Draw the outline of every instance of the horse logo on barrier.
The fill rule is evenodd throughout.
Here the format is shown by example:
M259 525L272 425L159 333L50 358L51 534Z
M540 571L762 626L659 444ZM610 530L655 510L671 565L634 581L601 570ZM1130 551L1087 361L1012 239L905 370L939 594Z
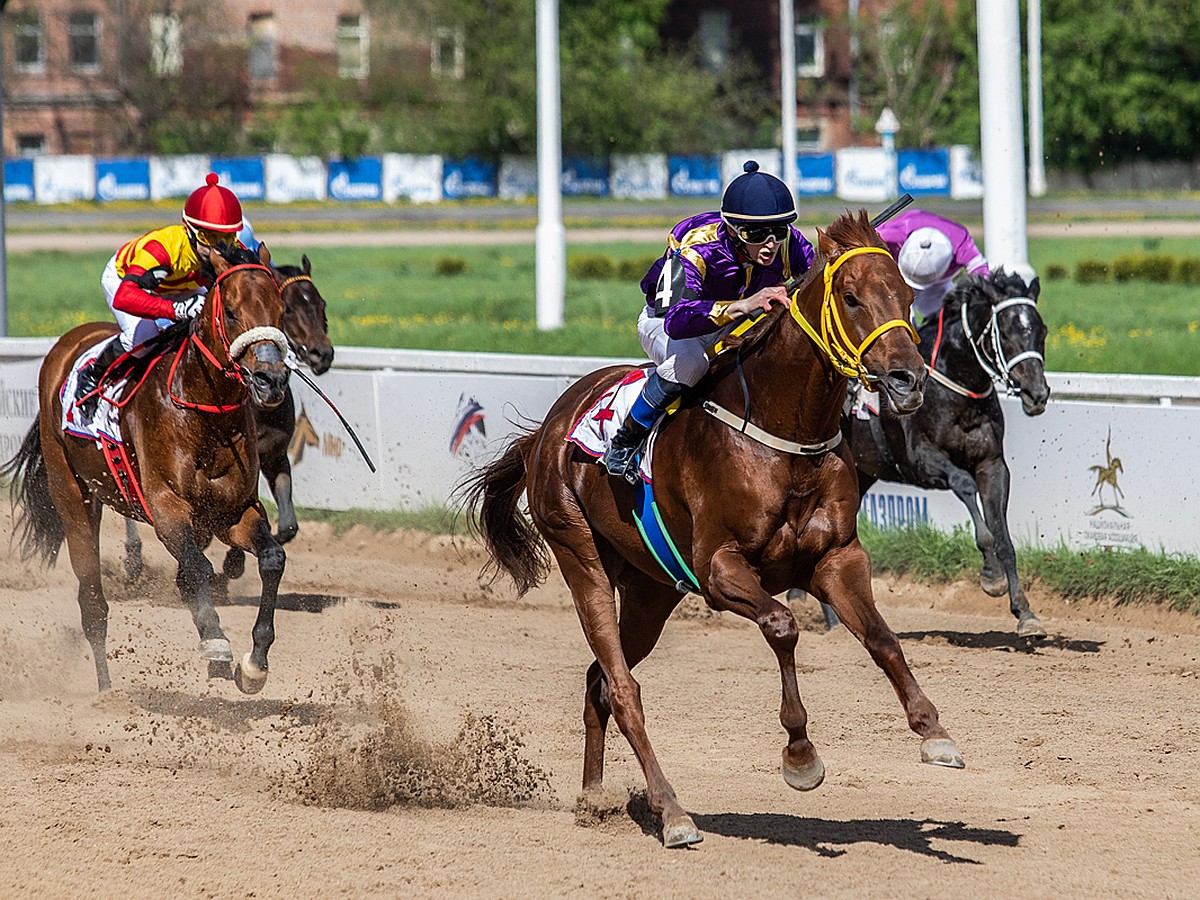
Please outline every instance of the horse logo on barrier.
M1123 466L1119 457L1114 457L1111 452L1111 427L1108 433L1106 444L1106 462L1103 466L1099 465L1091 465L1088 470L1096 474L1096 482L1091 493L1097 497L1098 505L1087 513L1094 516L1100 512L1106 510L1112 511L1128 518L1128 514L1119 503L1125 498L1118 484L1117 473L1123 471ZM1112 504L1104 504L1104 487L1109 486L1113 500Z
M298 465L303 459L305 448L309 446L319 447L320 439L317 432L302 406L299 414L296 419L295 428L288 447L288 452L294 465Z

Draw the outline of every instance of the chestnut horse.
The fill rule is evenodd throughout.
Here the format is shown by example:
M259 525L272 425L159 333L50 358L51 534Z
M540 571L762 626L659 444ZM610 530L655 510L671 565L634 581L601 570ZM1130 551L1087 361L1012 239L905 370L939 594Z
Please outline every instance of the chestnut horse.
M210 256L215 281L201 315L191 323L187 341L152 365L120 415L121 436L144 501L144 513L133 487L117 481L96 442L63 432L61 388L74 362L86 348L115 333L111 323L82 324L59 339L44 360L39 377L40 412L16 456L3 469L14 481L14 500L20 511L22 557L38 556L53 565L65 537L76 577L83 630L92 648L100 691L112 687L105 650L108 608L102 588L98 537L103 504L126 516L149 517L157 535L179 564L176 582L199 632L201 657L209 662L209 676L228 675L233 657L230 642L222 631L209 588L213 569L202 550L213 537L258 556L262 590L252 647L232 674L241 691L254 694L264 686L268 674L267 653L274 639L274 609L286 559L258 499L259 467L252 405L265 408L282 404L288 388L287 343L280 326L284 307L265 246L255 254L226 244Z
M331 367L335 351L328 335L325 300L311 278L311 265L307 255L302 255L301 266L281 265L272 267L284 304L282 327L291 348L300 364L307 364L314 374L321 375ZM296 423L294 394L289 386L285 401L276 407L254 409L260 466L278 508L277 539L285 544L295 536L299 528L292 499L291 463L288 454ZM124 568L129 579L136 579L142 571L142 542L133 519L126 519L126 534ZM244 570L245 556L242 550L231 547L224 558L223 571L228 578L240 577Z
M961 768L962 757L906 663L899 641L877 611L872 596L870 562L857 537L858 481L850 450L840 439L840 415L849 374L879 386L897 411L910 413L922 403L925 370L908 320L913 296L866 216L844 215L818 236L818 264L791 297L790 312L777 308L741 343L735 364L718 367L655 437L653 487L662 518L709 606L756 622L778 661L782 685L783 777L791 787L810 791L823 781L824 766L806 731L807 715L798 690L794 653L799 632L793 613L773 596L799 586L832 605L892 682L914 731L922 737L921 761ZM646 548L634 521L635 487L606 474L565 437L598 396L630 369L614 366L583 378L559 397L540 426L514 439L499 458L463 482L464 498L491 556L490 568L510 574L521 594L544 579L551 566L543 537L568 584L595 661L586 673L583 788L592 791L602 784L606 726L613 715L641 765L665 846L685 846L703 839L660 768L645 728L640 689L630 670L650 653L682 594ZM532 525L519 508L525 491ZM733 427L709 413L720 406Z

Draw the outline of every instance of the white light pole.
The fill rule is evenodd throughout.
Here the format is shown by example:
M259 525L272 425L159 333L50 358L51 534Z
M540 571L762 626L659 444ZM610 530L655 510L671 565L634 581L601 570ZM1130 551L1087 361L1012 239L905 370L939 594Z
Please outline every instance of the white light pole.
M887 178L887 185L889 194L898 193L898 180L897 161L895 143L895 135L901 125L890 107L884 107L875 125L875 131L881 135L881 144L886 156Z
M983 209L985 248L988 259L996 266L1028 262L1026 194L1020 67L1021 49L1017 0L978 0L977 9L980 86L981 145L984 192Z
M1030 158L1029 171L1029 192L1031 196L1038 197L1044 196L1047 190L1044 159L1041 50L1041 21L1040 0L1028 0L1027 27L1028 91L1028 125Z
M535 232L536 249L535 270L536 294L536 323L539 331L562 328L565 287L565 230L562 217L561 166L561 114L558 16L558 0L536 0L537 112L538 223Z
M785 183L795 195L798 180L796 134L796 78L794 0L780 0L779 9L780 26L781 106L781 122L783 167L782 176Z

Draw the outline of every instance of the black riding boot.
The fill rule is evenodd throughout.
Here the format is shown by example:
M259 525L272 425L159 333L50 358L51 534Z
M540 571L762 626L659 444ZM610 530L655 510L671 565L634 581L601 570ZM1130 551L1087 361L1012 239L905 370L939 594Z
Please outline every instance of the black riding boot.
M87 420L94 415L99 399L98 388L102 377L125 351L119 339L110 342L97 358L80 372L77 381L77 396L84 398L79 406L80 411Z
M603 462L609 474L625 478L632 483L636 483L638 477L637 466L638 451L648 434L650 429L630 416L617 431L603 457Z

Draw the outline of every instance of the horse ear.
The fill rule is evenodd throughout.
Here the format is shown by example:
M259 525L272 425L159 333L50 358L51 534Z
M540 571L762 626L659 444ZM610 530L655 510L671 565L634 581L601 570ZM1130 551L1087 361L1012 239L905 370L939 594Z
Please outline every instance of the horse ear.
M230 267L230 263L220 251L217 246L212 246L209 251L209 262L216 274L219 275Z
M260 242L258 249L258 256L260 263L268 267L271 267L271 256L265 242Z
M306 254L302 254L302 270L303 274L307 276L311 274L311 267L309 259Z
M1040 294L1040 277L1035 276L1032 281L1028 286L1028 293L1030 298L1036 302Z
M839 245L824 231L818 227L817 229L818 243L818 248L822 255L829 259L833 258L839 249Z

